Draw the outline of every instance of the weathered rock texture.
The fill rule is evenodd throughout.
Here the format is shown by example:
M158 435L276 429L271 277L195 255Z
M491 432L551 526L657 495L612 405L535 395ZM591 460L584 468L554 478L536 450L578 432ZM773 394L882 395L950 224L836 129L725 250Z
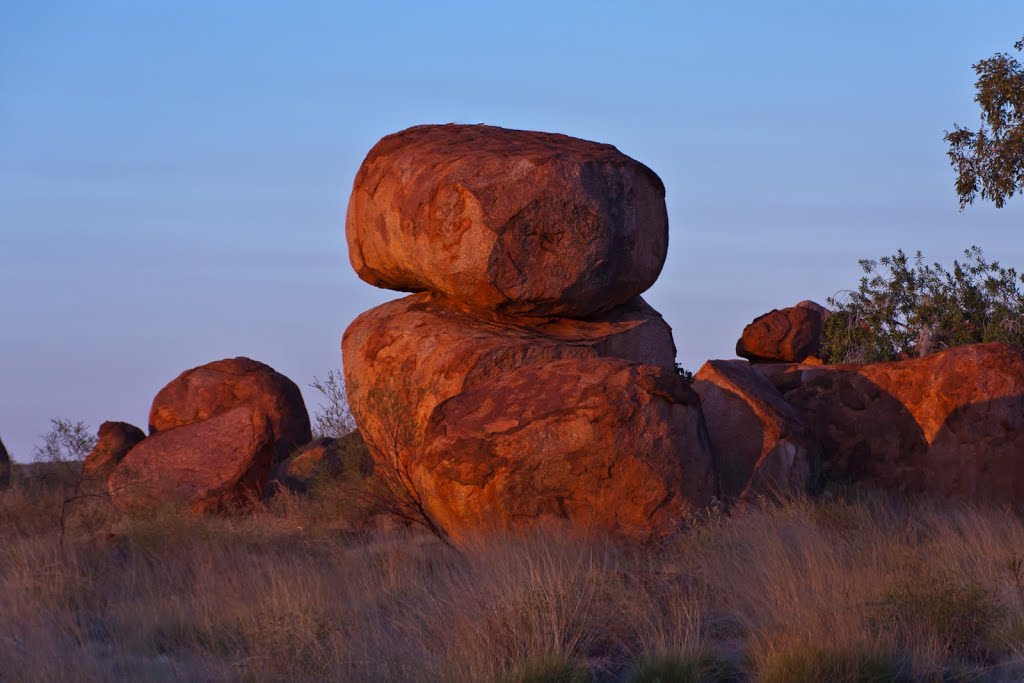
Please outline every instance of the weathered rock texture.
M381 476L401 483L431 525L458 540L479 530L524 528L560 519L582 529L644 538L669 531L689 509L706 504L717 492L713 456L697 397L677 376L671 328L638 296L655 281L664 263L668 236L663 184L651 170L608 146L558 135L476 126L421 126L384 138L369 153L355 180L346 223L351 265L370 284L417 293L365 312L343 334L343 365L353 414Z
M811 487L820 455L820 446L808 427L765 376L745 361L713 360L704 364L694 377L693 388L700 397L702 410L717 459L722 493L725 497L745 499L761 494L784 494L805 492Z
M971 501L1024 504L1024 373L1024 352L1004 344L979 344L953 348L927 357L888 363L835 366L784 366L768 369L767 375L783 390L786 400L804 417L822 444L822 474L830 479L868 482L884 488L935 494Z
M261 492L275 457L275 437L270 419L264 412L247 407L236 407L198 422L170 428L149 437L130 450L108 478L109 491L116 505L127 512L165 506L200 513L218 512L247 503Z
M519 315L582 317L620 305L651 287L661 271L667 251L668 229L664 185L654 172L610 146L555 134L505 129L480 125L417 126L383 138L371 149L356 176L348 210L346 228L351 264L359 276L372 285L402 291L431 291L443 293L477 310Z
M86 477L102 477L107 475L124 457L131 449L146 437L145 433L137 427L128 423L111 421L103 422L98 431L96 444L84 461L83 467Z
M244 357L217 361L185 371L161 390L154 399L149 416L150 434L156 434L177 427L202 421L243 406L269 421L273 437L276 460L284 459L297 447L311 440L309 419L300 390L291 380L264 364Z
M155 397L150 412L150 436L129 450L108 478L108 488L116 505L128 511L167 505L202 513L221 510L256 499L265 487L273 466L311 438L309 420L299 388L290 380L266 365L244 357L213 362L184 372L162 389Z
M737 343L736 354L753 362L800 362L819 353L824 325L824 321L828 314L827 309L811 301L804 301L792 307L779 310L773 310L757 318L746 327Z
M383 422L393 422L397 413L409 418L415 431L421 433L435 405L482 382L532 363L567 358L616 357L642 364L674 368L675 350L669 325L639 298L613 311L583 320L559 319L520 319L503 316L480 317L437 294L421 293L386 303L360 315L345 332L342 345L344 373L354 416L368 442L379 442L396 428Z
M0 490L9 487L11 480L11 463L9 455L1 439L0 442Z
M710 447L696 395L680 382L674 371L607 358L574 358L531 364L480 383L439 405L430 416L423 454L413 462L412 475L434 520L458 539L471 532L528 527L554 520L569 520L575 528L643 538L673 530L687 511L710 502L715 490Z

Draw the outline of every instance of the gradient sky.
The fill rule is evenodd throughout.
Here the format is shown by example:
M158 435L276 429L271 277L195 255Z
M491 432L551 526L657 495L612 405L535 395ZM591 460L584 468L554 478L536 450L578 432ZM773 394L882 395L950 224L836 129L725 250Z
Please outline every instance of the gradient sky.
M398 295L359 282L348 265L342 225L352 179L364 155L381 136L418 123L463 122L559 132L610 143L656 170L667 186L672 241L667 265L646 299L673 325L680 362L694 371L706 358L731 357L741 328L758 314L808 298L821 300L858 282L857 260L904 248L947 263L973 243L1005 265L1024 266L1024 198L1016 197L1003 211L979 204L959 213L941 135L955 123L976 126L971 63L1011 46L1024 32L1024 2L1001 2L466 2L22 2L0 1L0 435L16 458L26 460L51 416L87 421L124 420L145 427L150 400L163 385L188 367L241 354L266 362L302 386L312 412L317 400L307 383L340 365L340 334L358 313Z

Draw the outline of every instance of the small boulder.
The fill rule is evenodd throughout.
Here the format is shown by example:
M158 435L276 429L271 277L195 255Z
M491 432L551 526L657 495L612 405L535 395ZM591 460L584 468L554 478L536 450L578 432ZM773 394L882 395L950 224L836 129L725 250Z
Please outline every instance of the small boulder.
M516 530L562 521L570 522L574 530L615 534L642 540L672 532L688 512L708 504L716 494L713 459L697 396L671 371L610 358L571 358L536 363L493 377L438 405L431 415L422 452L412 461L411 476L433 521L458 542L477 531Z
M0 441L0 489L4 489L10 487L12 470L11 461L8 453L1 439Z
M818 466L820 447L810 430L777 390L760 372L744 360L712 360L704 364L694 377L693 388L700 397L702 409L716 456L723 495L728 498L746 499L759 494L789 494L807 491Z
M827 309L811 301L804 301L792 307L779 310L773 310L757 318L746 327L736 345L736 354L753 362L803 362L806 358L817 356L820 350L825 320L828 314Z
M96 444L85 460L83 465L84 473L87 478L101 478L106 476L124 457L132 448L146 437L142 430L128 423L108 421L102 423L98 431Z
M959 346L923 358L861 365L819 366L791 366L775 374L776 384L788 386L784 396L815 433L822 446L822 475L831 480L865 482L884 488L978 502L1006 503L1024 507L1024 362L1024 350L1000 343Z
M556 134L506 129L482 125L422 125L387 136L371 149L356 175L347 213L346 231L351 263L360 278L377 287L413 292L429 290L442 293L480 311L515 315L582 317L619 306L648 289L660 274L667 253L668 225L664 185L654 172L611 146Z
M244 357L217 361L185 371L161 390L154 398L149 417L150 434L156 434L178 427L200 422L242 406L267 419L271 427L276 460L283 460L297 447L310 441L311 433L309 418L300 390L291 380L264 364Z
M275 436L270 418L263 411L246 407L237 407L197 422L159 431L132 448L108 477L108 488L114 503L124 511L140 511L164 506L199 513L209 513L235 508L257 498L265 485L275 457Z

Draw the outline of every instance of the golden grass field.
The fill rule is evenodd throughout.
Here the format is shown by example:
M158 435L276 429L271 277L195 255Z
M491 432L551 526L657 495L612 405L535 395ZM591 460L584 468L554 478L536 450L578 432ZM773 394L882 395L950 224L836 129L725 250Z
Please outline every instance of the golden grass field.
M493 535L457 552L427 535L398 529L359 533L349 530L344 494L328 480L304 498L286 494L246 515L191 519L168 513L126 518L99 497L72 502L65 535L58 531L61 485L22 479L0 494L0 681L180 680L323 681L769 681L1024 680L1024 521L1010 511L911 502L882 495L835 491L818 498L763 503L694 517L674 538L656 546L634 547L557 530L518 537Z

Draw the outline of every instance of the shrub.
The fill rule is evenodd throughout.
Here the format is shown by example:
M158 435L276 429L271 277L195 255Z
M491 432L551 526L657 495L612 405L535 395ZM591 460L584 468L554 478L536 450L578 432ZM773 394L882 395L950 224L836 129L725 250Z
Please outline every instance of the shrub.
M1001 341L1024 346L1024 293L1020 288L1023 278L1013 269L1002 268L998 262L986 260L980 248L974 246L964 251L965 261L954 261L952 271L947 271L940 263L926 264L920 251L911 259L901 250L877 260L860 260L864 274L857 290L847 290L827 300L834 313L826 320L821 353L827 363L867 363L926 355L946 348L971 343Z
M342 373L331 370L323 381L315 377L309 386L319 392L324 399L318 406L313 418L313 437L321 437L340 438L351 433L357 429L348 403L347 392Z
M870 624L878 633L894 635L900 643L908 644L928 642L948 657L973 661L992 660L994 637L1005 619L1005 611L994 599L988 589L978 583L947 573L925 571L918 571L893 585L871 609Z
M770 650L758 664L758 681L765 683L819 683L823 681L834 683L885 683L910 680L897 660L885 654L867 649L816 647L806 644Z
M43 442L33 447L33 454L35 461L54 462L82 461L95 446L97 440L89 426L81 421L74 422L61 418L50 418L51 428L46 434L42 436Z
M721 683L742 679L740 672L728 663L709 655L704 655L696 657L684 655L646 656L635 664L626 679L631 683Z

